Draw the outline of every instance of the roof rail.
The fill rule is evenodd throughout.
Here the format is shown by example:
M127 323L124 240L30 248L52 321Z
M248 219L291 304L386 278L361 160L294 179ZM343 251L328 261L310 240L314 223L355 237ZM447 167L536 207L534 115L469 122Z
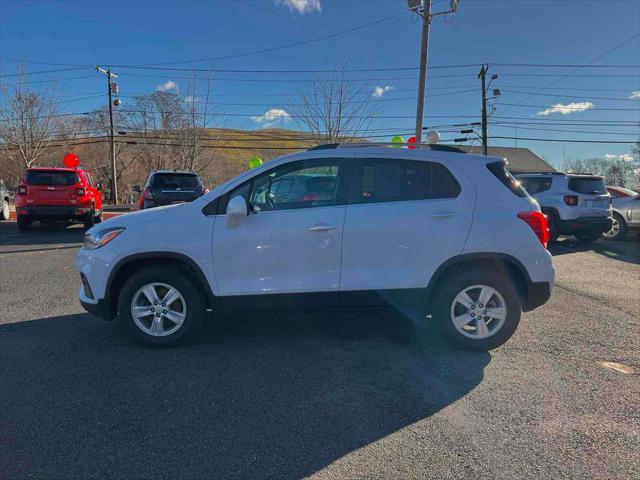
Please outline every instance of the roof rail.
M306 151L327 150L331 149L352 148L360 148L391 147L399 148L400 147L410 147L413 149L428 149L434 151L440 151L462 153L470 153L456 147L446 145L432 144L401 143L383 142L361 142L359 143L342 143L322 144L309 149Z
M525 171L521 172L517 172L518 175L565 175L566 173L558 171Z

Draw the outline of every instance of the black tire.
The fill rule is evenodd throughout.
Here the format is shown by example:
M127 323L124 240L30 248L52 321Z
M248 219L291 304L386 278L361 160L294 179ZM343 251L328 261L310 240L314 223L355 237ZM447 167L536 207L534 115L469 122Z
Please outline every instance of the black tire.
M7 200L3 199L0 203L0 221L4 221L9 220L10 214L9 207L9 203Z
M548 219L549 229L549 243L555 243L557 240L559 235L558 222L555 214L551 213L546 213Z
M589 231L591 232L576 233L575 236L577 240L581 243L587 244L592 243L600 238L601 234L600 232L594 231Z
M522 311L521 300L510 278L490 270L479 269L472 271L459 271L448 276L439 282L438 289L433 302L433 317L436 321L445 338L456 346L471 350L484 351L493 349L503 344L513 335L519 323ZM483 339L475 339L464 335L455 328L451 316L451 312L454 300L458 294L466 289L476 285L486 285L497 291L503 298L506 305L506 318L502 326L488 337Z
M95 225L95 212L93 207L92 206L90 211L87 215L84 220L84 225L85 229L89 229Z
M602 238L606 240L618 241L623 240L626 236L628 232L628 228L626 223L624 219L621 215L616 212L615 211L612 216L615 223L616 221L619 228L615 234L608 236L605 235L609 232L603 232L601 235Z
M17 215L17 226L20 231L28 231L30 228L32 222L31 218L27 215Z
M118 315L121 321L125 324L135 340L146 346L161 347L176 346L184 343L200 330L205 316L205 302L200 292L202 289L197 287L195 282L186 274L173 267L160 267L147 267L131 276L120 292L118 300ZM154 336L142 330L136 323L131 314L131 306L135 295L142 287L151 283L163 283L177 289L184 298L185 302L186 315L184 320L177 331L165 336Z

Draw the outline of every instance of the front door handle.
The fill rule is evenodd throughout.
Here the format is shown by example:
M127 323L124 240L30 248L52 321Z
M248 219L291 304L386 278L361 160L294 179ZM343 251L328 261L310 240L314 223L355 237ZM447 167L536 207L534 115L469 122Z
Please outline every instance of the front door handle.
M313 226L309 228L309 231L316 232L323 232L335 229L335 227L336 226L323 223L321 223Z
M442 211L438 212L434 212L429 215L433 218L445 218L453 216L457 215L456 214L456 212L452 211Z

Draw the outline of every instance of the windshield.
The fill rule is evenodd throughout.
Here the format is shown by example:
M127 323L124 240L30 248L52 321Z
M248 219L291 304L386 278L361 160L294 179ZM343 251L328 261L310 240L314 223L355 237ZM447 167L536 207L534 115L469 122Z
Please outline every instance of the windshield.
M589 194L603 194L607 192L603 178L597 177L575 177L569 179L568 187L571 190L578 193Z
M177 174L172 173L168 174L155 174L151 183L152 188L172 189L181 188L179 189L195 188L200 185L200 180L198 176L193 174Z
M40 171L36 170L27 172L26 179L26 183L30 185L41 185L64 186L70 186L79 182L78 174L74 172L60 171Z

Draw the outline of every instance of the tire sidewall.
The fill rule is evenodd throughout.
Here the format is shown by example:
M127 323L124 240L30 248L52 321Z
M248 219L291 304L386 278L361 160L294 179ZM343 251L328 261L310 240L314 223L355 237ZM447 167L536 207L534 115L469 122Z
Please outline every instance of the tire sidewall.
M158 347L173 346L182 344L198 331L204 318L204 302L194 282L188 276L174 268L162 267L148 267L134 274L125 284L120 292L118 300L118 313L119 319L126 327L136 340L146 346ZM136 292L144 285L156 282L165 283L177 289L185 299L187 312L186 317L181 327L175 332L169 335L161 337L154 337L142 331L136 324L131 315L131 302Z
M512 284L510 277L506 275L500 275L495 272L487 270L481 270L472 272L461 272L444 279L440 286L435 298L434 304L433 315L446 339L458 346L466 349L484 351L498 347L507 341L516 330L520 320L522 309L520 297ZM493 288L502 295L505 301L507 310L507 316L503 325L499 331L487 339L472 339L461 334L454 326L450 316L451 306L455 297L463 290L474 285L485 285Z
M0 220L9 220L10 215L9 204L6 200L2 200L0 207Z
M626 236L627 230L627 226L622 216L614 211L613 216L617 221L620 227L618 232L615 236L611 237L607 237L602 234L601 238L612 241L616 241L621 240Z

